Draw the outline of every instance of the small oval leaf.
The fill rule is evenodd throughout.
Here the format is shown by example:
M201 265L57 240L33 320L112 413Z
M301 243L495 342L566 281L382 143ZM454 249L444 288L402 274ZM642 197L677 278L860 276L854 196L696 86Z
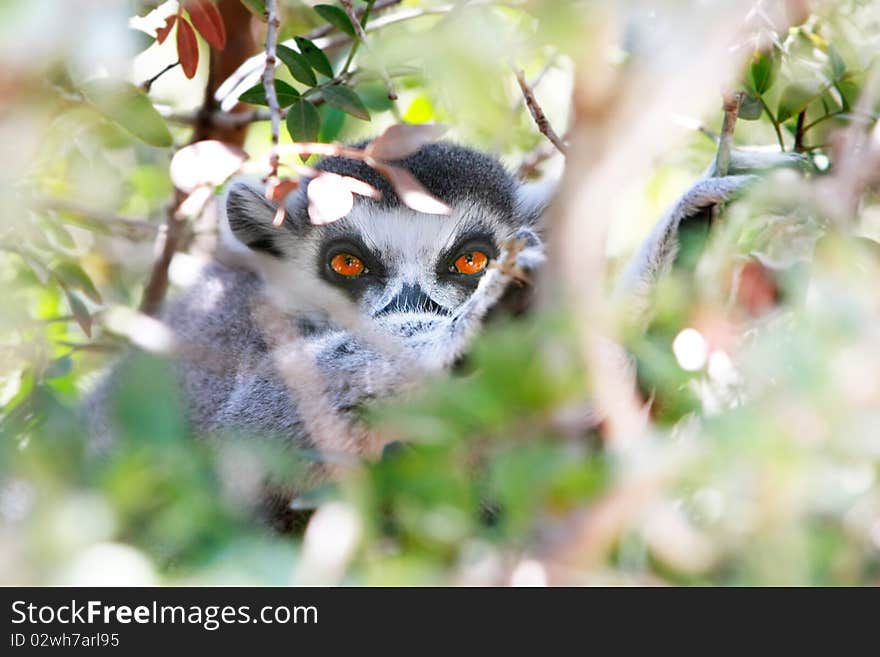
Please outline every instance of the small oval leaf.
M401 201L408 207L421 213L430 214L445 215L451 213L451 208L428 192L410 171L401 167L386 165L375 165L374 168L390 182Z
M295 37L295 42L300 52L306 59L314 70L329 78L334 77L332 66L326 54L311 41L303 37Z
M416 152L424 145L435 142L446 132L447 128L441 125L425 124L420 125L404 124L397 124L391 126L368 146L366 150L369 155L378 159L387 160L400 160Z
M211 46L218 50L224 50L226 42L226 32L222 17L216 6L208 0L188 0L183 6L188 12L193 25Z
M746 94L743 98L739 111L738 117L743 120L752 121L758 120L761 118L763 111L763 105L760 99L750 94Z
M751 88L759 97L769 90L775 81L778 64L778 59L771 54L758 52L753 57L749 70L749 77L748 81Z
M324 225L337 221L346 215L352 210L354 202L353 196L342 176L327 172L322 172L308 183L307 194L309 201L308 211L312 225Z
M103 79L87 83L83 88L85 96L101 114L136 137L149 144L160 147L170 147L173 142L171 134L164 120L146 96L132 84Z
M370 115L363 103L354 91L347 87L340 85L333 85L323 89L322 94L325 101L329 104L355 117L366 121L370 121Z
M300 96L299 92L291 86L285 82L280 80L275 80L274 84L280 108L287 107L297 100ZM268 106L268 102L263 84L260 83L243 92L239 97L239 101L262 106Z
M178 55L183 72L187 78L192 79L195 75L198 67L199 55L198 42L194 31L191 25L185 20L182 19L178 21L177 36L177 47Z
M292 49L282 45L277 46L277 54L279 58L287 67L294 79L306 85L313 86L317 84L317 79L311 67L305 57Z
M345 11L337 6L324 4L317 4L313 8L324 20L349 36L355 36L356 32L354 27Z
M77 264L73 262L62 262L52 268L52 272L59 281L66 287L70 287L75 288L81 291L95 303L102 303L101 295L86 272Z
M156 37L159 44L162 44L166 40L174 26L178 17L176 13L166 18L165 25L156 30Z
M73 292L63 285L61 287L65 295L69 307L77 322L87 337L92 338L92 318L84 302Z
M294 142L313 142L317 140L320 131L321 121L319 113L317 109L310 101L303 99L299 99L290 106L286 119L287 128Z

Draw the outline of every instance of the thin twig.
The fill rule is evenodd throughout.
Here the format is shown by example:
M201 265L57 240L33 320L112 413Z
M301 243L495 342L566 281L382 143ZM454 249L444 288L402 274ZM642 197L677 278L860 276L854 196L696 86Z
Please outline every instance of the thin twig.
M533 90L529 85L522 70L516 70L516 78L521 90L527 106L540 132L545 135L558 151L564 155L567 150L564 143L553 129L542 108L535 98Z
M351 0L340 0L344 9L356 31L359 40L368 51L376 58L368 43L364 25L368 16L368 12L372 6L372 2L369 2L361 20L359 20L357 15L353 8ZM398 96L393 83L382 63L376 59L376 65L385 84L387 93L389 100L393 101L397 100ZM353 46L351 55L346 67L349 65L355 51Z
M60 220L77 225L85 224L97 230L134 241L149 239L155 237L161 226L142 220L114 215L80 205L71 201L56 199L43 199L36 202L34 208L60 213ZM71 215L77 217L77 222L64 216Z
M267 33L265 47L265 66L262 77L264 87L270 111L271 121L271 147L269 156L270 170L268 178L277 178L279 157L278 153L281 119L281 111L275 87L275 78L277 35L280 23L277 11L277 0L266 0L267 26Z
M179 65L181 61L177 61L168 65L151 78L141 83L140 87L145 93L149 93L152 86L157 80L167 72Z

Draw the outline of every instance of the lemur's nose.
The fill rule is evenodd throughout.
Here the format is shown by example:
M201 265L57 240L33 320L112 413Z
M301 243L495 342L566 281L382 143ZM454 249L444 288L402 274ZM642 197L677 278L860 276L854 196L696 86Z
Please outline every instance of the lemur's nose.
M424 292L418 283L413 284L407 283L403 285L400 291L388 304L376 314L381 315L393 312L428 312L440 314L446 314L446 309L439 305Z

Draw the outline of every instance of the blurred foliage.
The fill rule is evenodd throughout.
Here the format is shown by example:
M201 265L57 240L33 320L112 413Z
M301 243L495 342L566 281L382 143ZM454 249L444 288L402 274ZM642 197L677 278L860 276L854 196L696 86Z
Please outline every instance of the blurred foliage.
M0 4L0 85L8 101L0 111L4 160L0 166L0 273L6 293L0 323L0 583L290 583L326 574L326 581L379 584L460 583L876 584L880 579L880 308L875 286L880 277L880 205L870 188L859 198L851 234L835 229L817 199L817 187L835 171L835 137L854 122L876 123L877 106L856 112L867 74L880 52L880 4L866 0L790 4L797 24L780 32L757 19L739 86L745 96L736 142L802 151L813 164L809 177L778 171L731 207L701 254L660 284L649 327L628 332L623 342L638 364L640 387L651 400L652 429L632 454L606 449L594 415L573 321L564 308L492 325L462 370L409 400L365 408L364 421L392 442L381 461L301 496L302 505L319 507L305 533L279 534L262 524L252 502L266 477L280 486L298 470L296 457L257 439L204 441L189 435L171 369L153 356L134 359L116 400L122 440L110 453L98 451L81 420L80 401L125 341L103 321L109 308L137 306L152 262L154 241L173 193L168 170L172 153L189 141L191 126L168 118L198 109L205 84L207 43L192 81L173 67L144 90L140 85L176 60L175 44L126 27L129 17L176 11L175 3L37 3L9 0ZM522 102L508 64L524 67L551 122L564 133L573 77L593 8L575 2L465 3L451 11L445 3L415 0L387 9L368 49L337 37L355 32L337 3L316 6L284 1L281 39L297 39L280 53L278 94L288 111L283 140L349 141L374 134L395 121L450 123L454 138L495 152L512 168L545 145ZM636 197L624 199L608 245L614 261L630 253L658 215L710 162L716 146L702 134L682 131L682 147L658 162ZM619 3L626 25L625 49L608 55L621 67L663 45L661 24L696 3ZM268 122L250 125L245 145L255 174L269 146ZM255 108L266 101L260 83L237 90ZM400 99L389 101L380 70L392 76ZM257 34L265 3L247 0ZM712 127L720 125L720 109L689 122ZM329 24L329 41L304 36Z

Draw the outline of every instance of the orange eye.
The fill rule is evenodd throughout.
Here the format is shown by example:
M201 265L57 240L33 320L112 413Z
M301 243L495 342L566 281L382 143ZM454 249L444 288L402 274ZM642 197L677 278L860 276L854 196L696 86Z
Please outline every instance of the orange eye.
M489 260L487 255L480 251L471 251L463 254L457 258L452 268L455 272L472 275L482 272L487 266Z
M339 275L347 277L356 277L367 271L363 261L357 257L348 253L339 253L330 260L330 267Z

